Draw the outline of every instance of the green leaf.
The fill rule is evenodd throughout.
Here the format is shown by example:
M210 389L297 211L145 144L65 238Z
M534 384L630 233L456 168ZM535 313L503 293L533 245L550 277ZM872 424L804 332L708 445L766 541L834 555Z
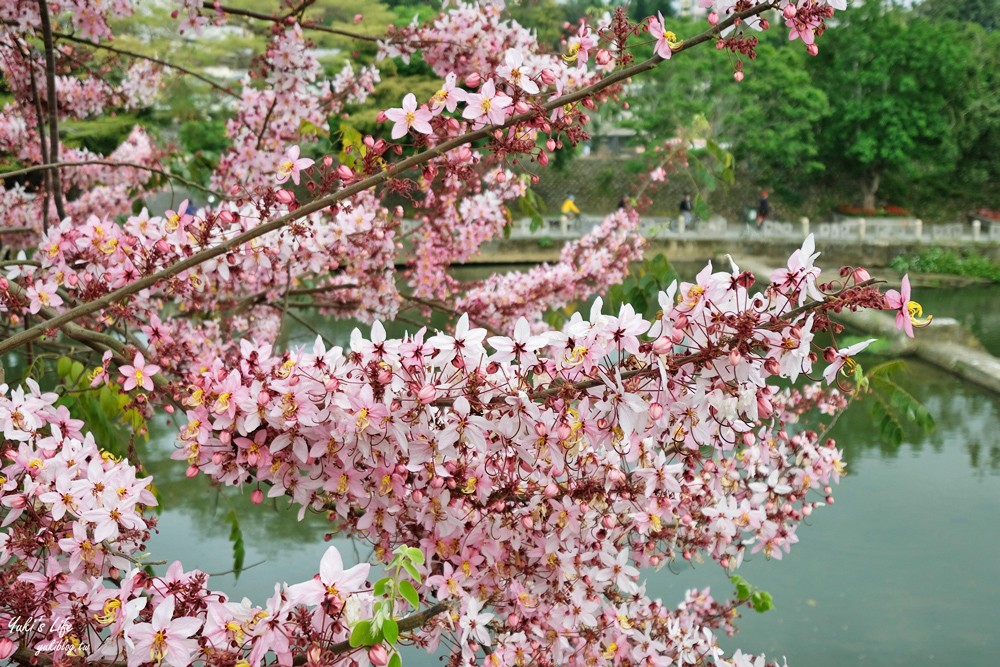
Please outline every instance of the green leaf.
M424 555L420 549L413 547L408 547L406 552L410 560L417 565L422 565L425 563L425 559Z
M374 645L376 637L371 621L366 619L358 622L352 629L349 641L350 646L355 648L363 646L369 646Z
M389 588L393 581L390 577L384 577L376 582L373 588L374 595L380 597L385 596L387 588Z
M245 557L245 549L242 531L238 519L238 517L234 509L230 509L226 516L226 520L230 523L231 529L229 538L233 545L233 561L234 578L237 580L243 568Z
M414 586L408 580L401 580L399 583L399 592L408 603L415 609L419 609L419 596Z
M730 580L736 588L737 598L740 601L745 601L750 597L753 589L749 582L739 575L733 575Z
M397 643L399 636L399 631L397 622L393 618L388 618L383 623L381 627L382 634L387 642L391 644Z
M398 652L394 652L390 658L387 667L401 667L402 663L400 655Z
M63 356L57 360L57 373L60 378L66 378L69 374L72 368L72 361L69 357Z
M409 560L405 560L402 562L402 566L412 578L416 581L420 581L421 578L419 573L415 566Z
M759 613L764 613L774 608L773 599L771 595L767 592L758 590L752 594L751 603L752 607Z

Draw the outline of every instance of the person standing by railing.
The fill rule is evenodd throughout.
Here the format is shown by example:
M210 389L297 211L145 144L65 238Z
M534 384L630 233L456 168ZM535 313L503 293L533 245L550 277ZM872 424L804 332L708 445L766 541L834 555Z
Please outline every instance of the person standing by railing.
M761 198L758 205L756 220L756 226L758 230L762 230L764 223L771 214L771 209L768 197L768 192L764 189L761 193Z

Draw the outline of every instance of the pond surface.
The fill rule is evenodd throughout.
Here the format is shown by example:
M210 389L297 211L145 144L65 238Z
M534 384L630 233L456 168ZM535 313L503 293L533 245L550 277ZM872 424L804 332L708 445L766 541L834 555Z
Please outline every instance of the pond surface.
M938 422L933 434L910 433L899 448L879 442L864 404L855 405L839 422L833 434L845 451L849 474L835 490L836 505L820 509L800 531L801 540L781 562L750 557L738 573L773 595L777 609L763 615L752 614L739 621L740 635L722 640L724 648L766 653L774 660L786 656L791 666L834 667L857 664L923 666L960 664L964 667L996 665L1000 639L995 626L997 583L1000 573L1000 406L996 397L929 366L914 362L901 382L925 404ZM214 587L261 602L271 595L276 581L298 582L313 575L326 548L324 518L312 515L297 523L296 514L270 502L255 508L249 501L250 489L214 491L203 478L186 480L183 464L167 459L173 448L173 427L158 421L147 458L165 500L158 533L149 543L153 557L216 573L228 572L233 564L227 512L236 508L246 544L246 565L256 565L237 578L230 573L211 579ZM674 574L667 570L645 573L651 593L674 605L686 588L710 585L722 595L731 588L724 572L708 564ZM369 558L368 545L335 539L348 564ZM420 667L440 664L433 657L412 653L407 664ZM351 326L338 322L323 333L344 341Z

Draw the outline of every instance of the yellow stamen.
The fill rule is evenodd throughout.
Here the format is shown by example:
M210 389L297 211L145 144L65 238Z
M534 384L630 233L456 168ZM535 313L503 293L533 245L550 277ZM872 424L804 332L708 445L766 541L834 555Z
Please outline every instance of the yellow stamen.
M923 314L922 307L918 302L913 301L909 301L907 305L908 312L911 323L916 327L921 328L929 326L933 318L932 316L921 319Z
M583 346L577 346L571 351L565 352L563 361L569 366L576 366L582 364L588 351L588 348Z
M578 54L580 47L579 43L574 43L569 46L567 55L563 55L562 57L565 62L570 63L575 62L578 58Z
M95 619L102 625L108 625L112 623L116 620L121 604L120 599L112 599L105 602L101 614L95 615Z
M229 410L230 406L231 393L227 392L220 394L213 408L213 412L216 414L221 414L226 412Z
M360 410L357 415L356 420L356 425L358 430L362 430L366 429L369 425L370 421L368 417L369 412L367 408Z
M150 654L151 660L155 662L160 662L167 653L166 638L166 633L162 630L156 633L155 633L151 647Z

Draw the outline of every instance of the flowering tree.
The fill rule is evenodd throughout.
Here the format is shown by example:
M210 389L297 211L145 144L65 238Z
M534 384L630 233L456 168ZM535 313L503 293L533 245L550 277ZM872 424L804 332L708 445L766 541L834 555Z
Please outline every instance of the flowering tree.
M185 36L238 16L270 25L270 42L239 93L212 83L236 101L227 129L231 143L209 185L221 200L213 207L131 213L131 198L155 176L172 179L161 150L138 128L113 155L98 156L60 146L58 123L152 101L163 69L184 70L113 47L110 23L134 9L128 0L6 0L1 8L0 65L15 100L0 113L2 149L27 166L4 176L45 174L39 188L7 187L3 221L32 252L1 263L0 303L5 331L0 353L23 350L31 376L54 366L60 382L2 384L3 467L0 471L1 659L48 664L399 665L399 641L448 652L450 664L762 664L764 658L721 652L715 633L731 632L740 607L767 608L769 599L737 576L732 597L692 589L675 607L648 597L638 569L703 558L735 571L748 551L779 559L795 544L797 524L826 502L844 470L840 452L806 413L835 414L851 397L838 381L864 346L817 345L816 334L840 332L828 315L846 308L895 309L901 328L922 322L907 288L883 296L863 269L844 268L837 284L821 284L811 237L764 286L736 266L704 272L657 295L661 311L649 320L628 305L606 314L601 300L556 331L542 324L542 313L617 283L643 251L636 210L615 212L551 264L466 285L447 273L510 224L505 205L526 194L532 169L545 167L553 150L586 139L587 110L618 100L626 81L704 43L733 52L735 79L773 12L811 52L840 1L712 2L706 32L682 38L658 16L635 25L623 11L573 28L563 54L545 53L528 30L503 18L501 3L454 4L432 23L394 28L378 43L383 58L422 57L442 82L430 100L409 95L378 115L387 136L346 137L340 156L304 157L327 117L363 103L380 77L377 68L346 69L324 82L307 34L332 29L308 19L309 2L286 2L271 14L184 0L175 13ZM336 529L374 544L376 562L345 569L337 549L328 550L310 581L279 585L266 603L236 602L211 587L207 574L172 563L160 577L143 567L145 543L157 522L145 511L158 503L135 446L100 441L74 411L91 394L115 405L137 433L158 409L179 417L178 465L262 499L284 497L300 511L326 512ZM278 349L275 342L281 319L305 307L370 323L343 347L318 337L312 348ZM417 330L391 339L382 324L405 311L446 313L453 322L446 331ZM771 381L812 376L822 356L824 381L780 390ZM656 44L653 59L633 63L629 47L642 40ZM388 198L405 198L413 223ZM99 51L114 54L114 67L94 60ZM385 567L386 576L372 582L372 564Z

